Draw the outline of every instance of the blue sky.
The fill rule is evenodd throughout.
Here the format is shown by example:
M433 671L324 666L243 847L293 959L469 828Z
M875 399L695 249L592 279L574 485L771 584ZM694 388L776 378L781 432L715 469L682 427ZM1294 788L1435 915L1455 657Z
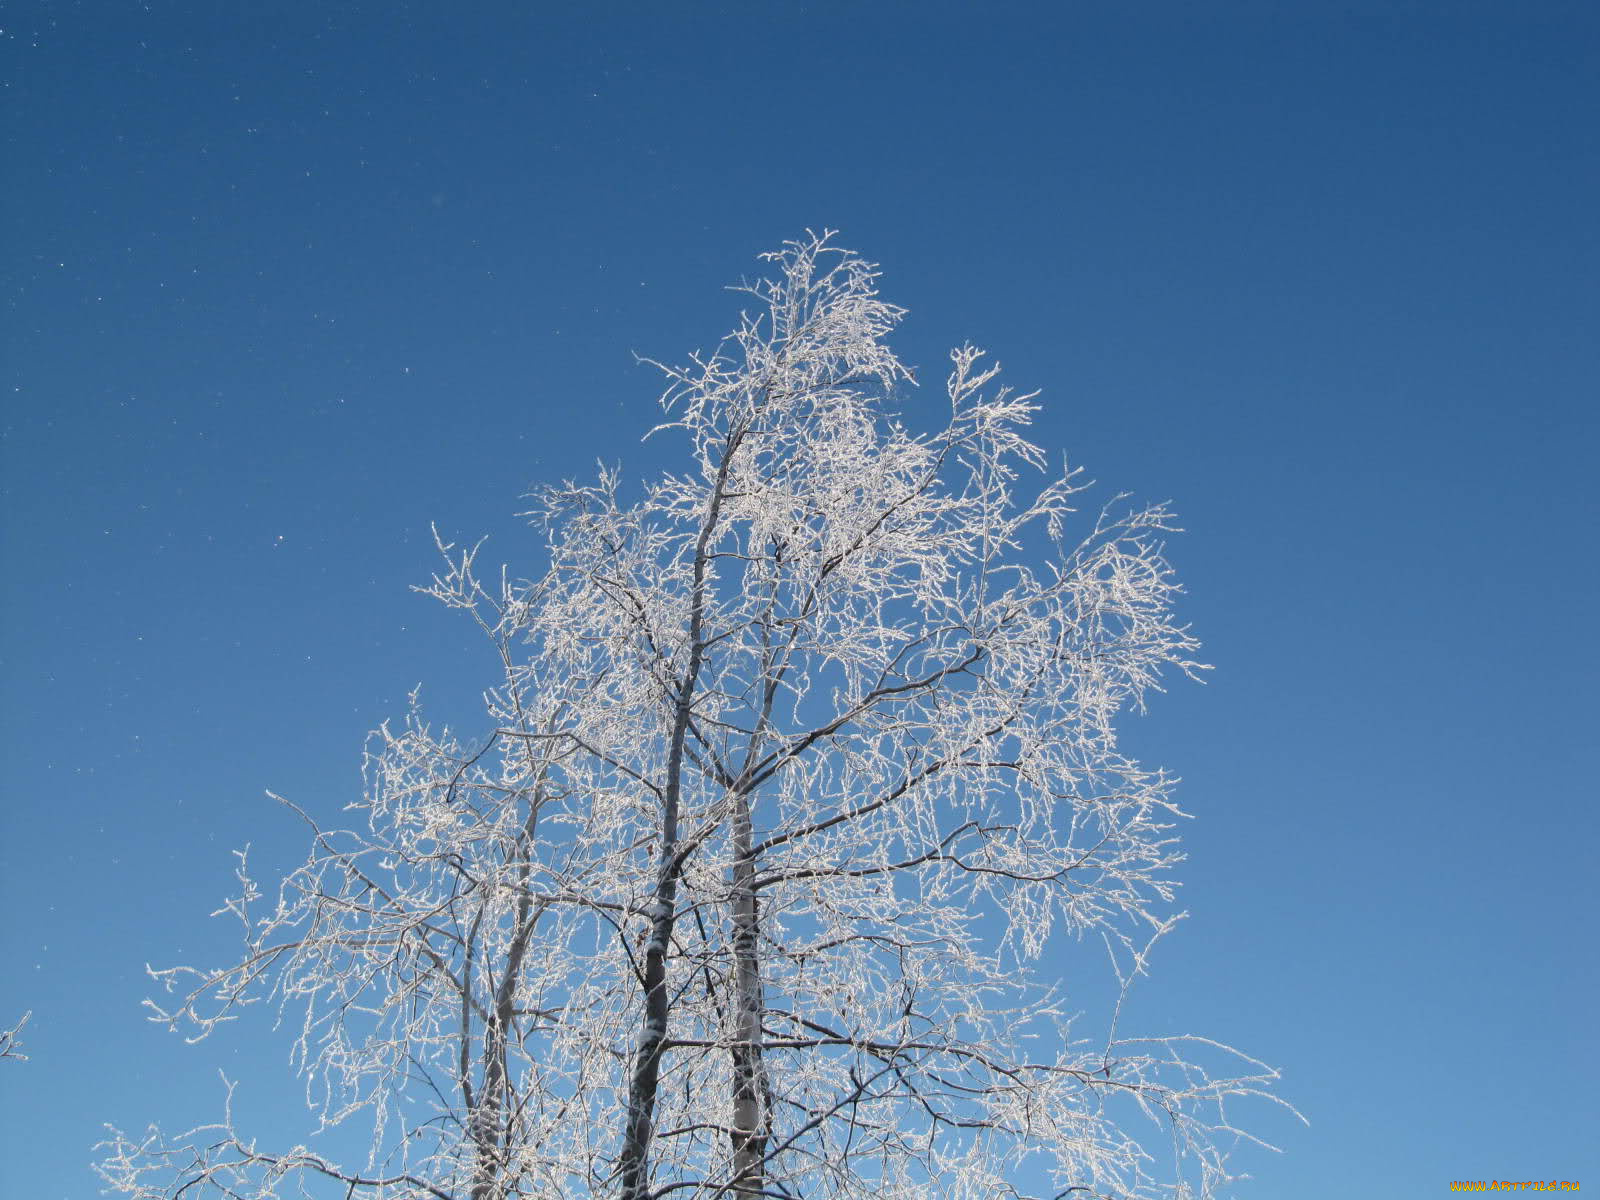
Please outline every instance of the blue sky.
M657 381L632 355L674 359L717 340L738 310L725 288L786 237L824 226L885 267L884 294L912 310L898 343L936 417L947 347L968 338L993 350L1013 382L1045 391L1037 438L1113 489L1173 501L1189 531L1172 546L1213 671L1207 687L1177 686L1129 729L1138 752L1185 777L1188 923L1161 952L1135 1006L1144 1029L1212 1034L1279 1066L1309 1129L1270 1112L1238 1115L1286 1151L1247 1154L1239 1197L1428 1196L1457 1179L1595 1179L1595 1145L1595 547L1600 11L1588 4L1335 3L555 5L139 4L16 4L4 18L3 646L4 822L0 846L0 1017L32 1008L27 1062L0 1073L0 1193L56 1200L96 1194L88 1164L101 1122L181 1124L215 1115L218 1066L247 1079L240 1106L273 1133L299 1122L282 1039L261 1019L196 1048L143 1022L144 964L221 960L231 933L205 916L229 892L233 847L287 866L303 840L264 788L329 814L359 794L362 737L424 680L431 709L468 727L493 666L466 626L408 589L432 571L429 521L453 538L493 534L489 555L528 563L537 542L513 517L528 486L618 460L633 474L670 467L664 444L637 440L654 421Z

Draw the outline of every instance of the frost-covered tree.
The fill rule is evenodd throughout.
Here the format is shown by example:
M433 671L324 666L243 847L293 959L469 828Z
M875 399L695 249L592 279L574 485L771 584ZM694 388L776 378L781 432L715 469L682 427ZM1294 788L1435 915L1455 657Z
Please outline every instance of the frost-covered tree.
M1077 973L1109 970L1122 992L1173 922L1173 780L1120 752L1114 724L1168 673L1195 673L1196 642L1171 614L1176 585L1161 548L1170 513L1119 499L1080 518L1076 472L1042 475L1046 457L1024 437L1035 404L1003 387L976 348L954 351L942 420L903 422L895 407L910 376L886 341L902 313L877 295L875 268L819 236L768 255L772 274L743 288L757 303L716 352L667 369L666 422L654 432L687 445L686 467L630 494L614 472L539 493L531 516L548 540L547 566L530 579L479 574L476 551L450 547L428 592L477 621L502 663L480 735L466 742L412 714L376 735L354 827L328 829L312 817L309 860L265 897L240 860L242 955L221 969L174 968L154 973L172 995L155 1017L202 1037L252 999L269 998L295 1013L297 1061L326 1124L368 1123L371 1151L344 1165L308 1146L267 1153L224 1121L181 1137L111 1135L100 1169L113 1190L137 1197L319 1195L441 1199L803 1197L807 1200L1206 1195L1228 1180L1229 1099L1265 1095L1276 1073L1204 1038L1133 1038L1074 1000ZM1087 934L1111 955L1077 954Z

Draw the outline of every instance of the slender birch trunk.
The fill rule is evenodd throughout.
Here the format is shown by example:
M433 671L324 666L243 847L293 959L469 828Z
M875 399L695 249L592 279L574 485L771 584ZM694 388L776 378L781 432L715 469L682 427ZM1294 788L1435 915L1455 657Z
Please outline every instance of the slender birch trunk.
M530 852L544 799L543 791L535 791L515 850L518 894L514 935L507 953L505 969L495 990L484 1037L482 1086L475 1105L468 1104L477 1156L470 1200L501 1200L505 1193L505 1150L507 1139L508 1092L511 1085L508 1058L508 1036L516 1017L516 998L526 954L544 907L535 905L528 889L531 867Z
M649 1200L649 1156L662 1057L666 1046L670 1006L667 984L667 954L675 921L678 885L682 874L685 849L680 845L682 769L698 678L706 649L704 622L711 547L717 526L730 467L743 433L735 429L725 442L716 480L695 548L688 634L689 656L676 696L668 754L666 782L661 794L662 818L657 880L650 908L650 931L645 947L641 983L645 994L644 1011L629 1089L625 1134L619 1164L623 1200Z
M766 1129L762 1023L764 1010L758 935L758 900L756 892L751 798L746 791L737 797L732 830L734 854L731 884L734 965L733 986L733 1110L732 1117L735 1191L736 1195L762 1195L765 1181Z
M678 879L681 869L677 851L678 834L676 796L663 826L662 862L652 906L650 934L646 944L642 984L645 992L644 1016L630 1082L626 1132L621 1157L622 1200L649 1200L649 1152L653 1131L653 1118L669 1015L669 997L666 985L666 954L674 924Z

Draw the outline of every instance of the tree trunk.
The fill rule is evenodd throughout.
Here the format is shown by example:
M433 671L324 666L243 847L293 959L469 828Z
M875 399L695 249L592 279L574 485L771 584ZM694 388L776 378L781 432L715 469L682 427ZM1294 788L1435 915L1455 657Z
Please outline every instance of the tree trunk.
M667 955L676 916L677 889L683 866L679 832L683 761L697 684L705 653L704 626L710 545L716 531L731 462L744 435L740 429L729 434L696 545L688 627L689 656L676 696L669 744L665 785L661 793L660 858L655 892L650 906L651 926L645 949L641 983L645 994L643 1019L629 1089L626 1129L619 1164L623 1200L649 1200L649 1155L662 1056L666 1045L670 1002L667 986Z
M622 1200L649 1200L649 1154L662 1056L666 1041L670 999L666 985L666 956L674 922L678 871L675 863L662 871L653 905L651 928L644 955L643 985L645 993L644 1016L630 1084L626 1132L621 1156Z
M732 1116L735 1194L743 1196L761 1195L764 1189L767 1126L762 1051L764 1001L760 969L758 930L758 902L754 886L755 870L750 796L739 795L733 819L734 860L731 883L731 903L733 924L734 984L732 1061L734 1077Z

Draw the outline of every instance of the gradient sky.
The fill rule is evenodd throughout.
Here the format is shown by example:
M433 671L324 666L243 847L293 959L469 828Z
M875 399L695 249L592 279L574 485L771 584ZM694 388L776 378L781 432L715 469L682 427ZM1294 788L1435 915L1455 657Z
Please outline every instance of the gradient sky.
M658 382L632 355L677 359L728 329L756 254L815 226L884 264L884 295L912 310L898 343L936 420L948 346L970 338L995 352L1013 383L1045 391L1037 438L1113 489L1174 502L1188 531L1171 546L1213 674L1205 688L1180 683L1129 728L1137 752L1185 777L1188 922L1156 958L1133 1014L1146 1031L1208 1033L1276 1064L1309 1129L1269 1109L1235 1115L1285 1151L1242 1153L1248 1200L1442 1196L1452 1179L1577 1179L1600 1187L1597 1111L1595 478L1600 316L1600 7L1590 3L1445 3L659 4L23 3L3 15L4 828L0 843L0 1020L31 1008L26 1064L0 1064L0 1194L54 1200L96 1195L88 1164L102 1124L184 1126L219 1111L218 1067L245 1080L238 1109L268 1140L302 1123L283 1036L258 1018L195 1048L143 1021L144 963L221 962L234 935L210 913L232 885L230 850L251 841L264 874L297 858L304 838L264 788L328 815L359 795L362 739L422 680L430 710L470 731L494 663L463 622L407 589L432 571L429 521L453 539L493 534L486 556L531 564L537 541L514 517L526 487L619 460L634 475L675 465L667 441L648 443ZM1100 969L1087 946L1060 959L1062 975Z

